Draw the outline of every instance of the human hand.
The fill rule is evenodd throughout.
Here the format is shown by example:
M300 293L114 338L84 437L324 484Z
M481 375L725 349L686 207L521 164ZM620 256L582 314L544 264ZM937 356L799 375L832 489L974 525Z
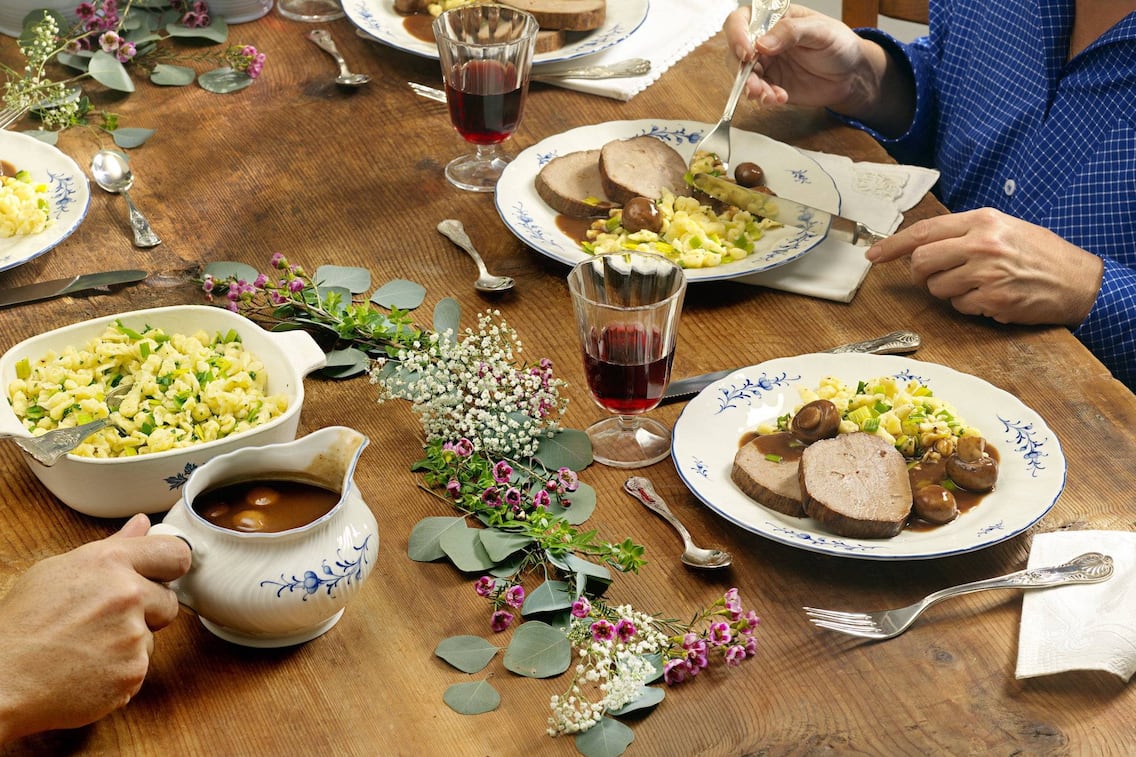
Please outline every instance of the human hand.
M117 534L40 561L17 579L0 603L0 743L39 731L83 726L126 704L141 688L153 649L153 632L169 624L178 614L178 600L172 591L160 583L180 577L190 568L190 550L182 540L169 536L147 536L149 521L145 515L135 515Z
M1104 265L1100 258L1070 243L1049 230L990 208L984 208L922 220L871 247L865 256L875 264L910 256L912 281L936 297L950 302L961 313L988 316L1001 323L1079 325L1089 313L1100 288Z

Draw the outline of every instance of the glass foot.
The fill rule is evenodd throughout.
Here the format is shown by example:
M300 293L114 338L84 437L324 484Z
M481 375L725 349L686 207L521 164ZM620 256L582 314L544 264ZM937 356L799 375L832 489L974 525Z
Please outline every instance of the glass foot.
M474 154L468 154L454 159L445 167L445 175L451 184L465 190L483 192L493 192L500 176L511 159L502 155L495 155L488 158Z
M592 443L594 460L604 465L621 468L645 467L666 459L670 455L671 433L664 425L652 419L632 416L617 416L600 421L589 427L586 432Z
M277 10L283 16L293 20L316 23L324 22L342 18L345 14L338 0L277 0Z

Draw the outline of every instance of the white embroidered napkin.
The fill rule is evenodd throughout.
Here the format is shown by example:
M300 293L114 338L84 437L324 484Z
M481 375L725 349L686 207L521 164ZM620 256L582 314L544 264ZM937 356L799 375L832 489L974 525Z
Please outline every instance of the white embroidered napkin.
M1016 677L1020 679L1074 670L1096 670L1108 672L1128 681L1136 670L1136 532L1095 531L1066 531L1038 534L1033 538L1028 564L1029 568L1062 563L1084 552L1093 551L1112 556L1115 574L1103 583L1073 585L1026 592L1023 599Z
M801 150L805 154L817 161L833 178L841 200L841 207L824 209L866 224L876 230L887 233L894 232L903 220L902 213L917 204L938 180L939 171L916 166L854 161L844 156ZM851 302L872 265L864 257L866 248L827 238L812 251L795 261L771 270L735 279L741 282L841 302Z
M559 80L554 84L568 89L627 101L652 84L668 69L720 30L727 15L738 6L736 0L651 0L646 19L627 39L601 52L569 61L540 65L539 72L547 73L583 65L595 65L615 62L637 57L649 59L652 65L650 71L643 76L601 80L569 79ZM723 77L727 70L723 61Z

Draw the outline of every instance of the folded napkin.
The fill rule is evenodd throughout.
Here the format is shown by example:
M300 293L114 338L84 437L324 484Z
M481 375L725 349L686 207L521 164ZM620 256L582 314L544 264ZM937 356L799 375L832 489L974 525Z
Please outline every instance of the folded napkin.
M656 81L668 69L721 29L727 15L738 7L737 0L651 0L646 19L627 39L601 52L564 62L543 64L538 67L539 73L549 73L585 65L599 65L639 57L651 60L651 70L643 76L601 80L569 79L558 80L555 84L565 88L627 101Z
M1136 533L1120 531L1063 531L1035 535L1027 565L1031 568L1060 564L1085 552L1099 552L1113 557L1115 574L1103 583L1072 585L1040 590L1026 590L1023 602L1016 677L1020 679L1074 670L1097 670L1110 672L1126 681L1136 672Z
M903 220L903 212L915 206L938 180L939 171L916 166L851 161L848 157L806 150L800 151L815 160L834 180L841 202L841 208L823 208L867 225L878 232L891 233L895 231ZM736 279L741 282L841 302L851 302L871 267L865 256L866 248L833 239L827 239L799 259L774 269Z

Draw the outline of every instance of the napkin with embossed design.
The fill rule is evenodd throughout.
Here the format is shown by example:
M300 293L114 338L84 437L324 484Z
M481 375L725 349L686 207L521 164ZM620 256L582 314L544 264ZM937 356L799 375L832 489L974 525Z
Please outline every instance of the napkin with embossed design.
M1076 670L1106 671L1128 681L1136 670L1136 532L1091 530L1087 531L1063 531L1039 534L1033 538L1028 564L1029 568L1059 564L1086 552L1096 551L1113 557L1115 573L1110 579L1097 584L1079 584L1024 592L1016 675L1020 679Z

